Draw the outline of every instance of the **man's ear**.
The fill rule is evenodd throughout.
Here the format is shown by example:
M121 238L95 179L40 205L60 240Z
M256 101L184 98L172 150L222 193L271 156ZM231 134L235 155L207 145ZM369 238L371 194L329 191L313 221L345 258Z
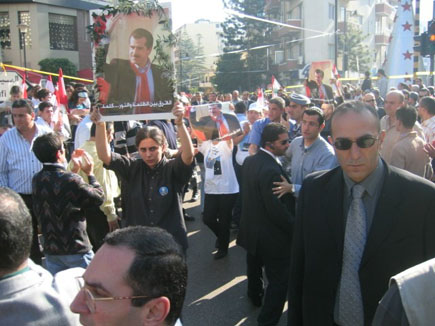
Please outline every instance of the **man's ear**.
M380 145L382 144L386 134L385 130L382 130L379 135L379 145Z
M154 299L148 302L142 307L143 311L143 325L150 326L158 326L163 325L166 318L170 311L170 300L166 297L162 296Z

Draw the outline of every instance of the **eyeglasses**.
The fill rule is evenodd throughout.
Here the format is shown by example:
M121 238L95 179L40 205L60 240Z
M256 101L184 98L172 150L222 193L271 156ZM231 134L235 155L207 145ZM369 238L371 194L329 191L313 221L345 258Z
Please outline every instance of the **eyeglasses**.
M353 143L356 143L359 148L368 148L374 145L374 144L378 139L378 137L376 137L369 135L365 135L360 137L354 141L347 138L337 138L334 143L335 148L339 150L349 150L352 146Z
M76 277L80 290L80 291L84 291L85 297L85 302L88 308L91 313L95 313L96 311L96 302L99 301L107 301L120 300L135 299L148 298L152 298L148 296L125 296L103 297L95 297L90 290L86 287L84 279L80 276L81 277Z

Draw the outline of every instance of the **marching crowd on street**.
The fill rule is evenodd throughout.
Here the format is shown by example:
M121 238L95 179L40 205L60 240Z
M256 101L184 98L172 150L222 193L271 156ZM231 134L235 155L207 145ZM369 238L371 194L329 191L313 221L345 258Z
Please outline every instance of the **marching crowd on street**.
M257 324L263 326L276 325L285 317L289 326L306 325L435 325L435 99L433 86L425 86L420 78L388 89L388 78L381 68L375 82L368 73L360 85L323 84L324 72L316 69L314 81L306 81L303 92L287 92L283 89L263 99L250 92L178 94L172 110L173 120L125 121L105 122L91 91L83 84L67 85L68 107L59 105L54 94L38 85L30 88L26 99L20 87L11 87L9 100L0 105L0 325L181 325L183 304L187 285L187 265L185 259L189 254L186 222L200 218L215 236L210 242L210 248L217 248L212 259L223 260L227 257L232 228L237 231L237 244L246 250L247 297L258 310ZM183 208L184 197L190 187L193 202L201 200L201 216L189 216ZM205 104L210 108L208 116L196 117L195 107ZM288 312L282 315L287 300ZM226 101L230 110L222 110Z

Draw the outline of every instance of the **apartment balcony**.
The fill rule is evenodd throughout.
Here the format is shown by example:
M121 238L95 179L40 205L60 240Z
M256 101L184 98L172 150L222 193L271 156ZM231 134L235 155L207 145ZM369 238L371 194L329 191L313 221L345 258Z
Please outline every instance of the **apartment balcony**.
M268 13L279 11L281 7L281 1L279 0L265 0L265 4L264 9L265 13L270 14Z
M388 17L390 17L395 11L394 7L389 4L390 3L384 2L386 3L377 3L375 7L375 9L376 15Z
M389 44L390 36L386 34L375 34L375 43L377 46L382 45L387 45Z
M272 32L272 38L275 39L280 39L290 34L299 32L300 30L301 24L301 20L299 19L288 19L285 23L299 28L294 28L285 26L281 26Z
M298 59L288 59L282 63L273 65L271 66L278 72L284 72L298 69Z

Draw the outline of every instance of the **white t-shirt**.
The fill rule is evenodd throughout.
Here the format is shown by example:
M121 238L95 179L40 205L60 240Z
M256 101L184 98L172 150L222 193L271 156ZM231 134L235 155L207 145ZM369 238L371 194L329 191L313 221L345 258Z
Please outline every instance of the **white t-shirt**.
M232 159L232 149L228 146L227 141L221 141L214 145L211 140L209 140L202 143L199 149L204 156L205 176L204 190L206 194L231 194L239 192L239 187L234 170Z

